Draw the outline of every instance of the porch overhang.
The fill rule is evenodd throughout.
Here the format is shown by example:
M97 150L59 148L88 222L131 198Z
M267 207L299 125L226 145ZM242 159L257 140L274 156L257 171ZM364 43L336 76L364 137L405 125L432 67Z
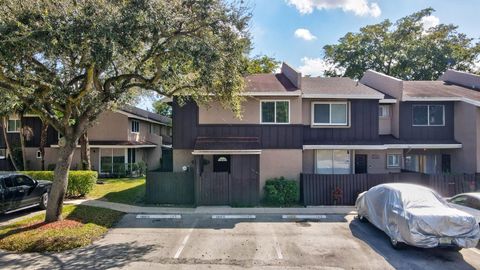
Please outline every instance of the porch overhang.
M400 149L461 149L463 145L459 143L457 144L396 144L374 145L304 145L302 150L377 150Z
M261 149L259 139L258 137L197 137L195 144L194 150L191 154L196 155L253 155L257 155L261 153Z
M258 149L246 150L236 150L232 149L230 150L195 150L191 153L194 155L260 155L262 151Z

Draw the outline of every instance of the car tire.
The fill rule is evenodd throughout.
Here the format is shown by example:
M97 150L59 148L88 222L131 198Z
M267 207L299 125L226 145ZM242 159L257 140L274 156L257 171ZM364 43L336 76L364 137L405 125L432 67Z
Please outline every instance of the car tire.
M402 249L404 247L403 243L397 241L397 240L390 238L390 243L393 248L397 250Z
M450 250L456 252L458 252L462 250L462 247L454 246L456 247L451 247Z
M45 210L47 208L48 200L48 193L46 192L41 196L39 205L40 209Z
M367 220L364 216L360 215L357 215L357 219L361 222L367 222Z

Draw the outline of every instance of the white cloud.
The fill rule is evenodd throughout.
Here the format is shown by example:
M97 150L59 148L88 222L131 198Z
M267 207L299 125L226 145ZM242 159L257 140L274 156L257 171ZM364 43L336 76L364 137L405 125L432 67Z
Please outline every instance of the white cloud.
M295 37L303 39L309 41L316 39L317 37L312 34L308 29L300 28L296 30L295 31L294 33Z
M346 12L352 12L356 15L361 16L368 16L377 17L381 15L381 10L378 4L369 0L285 0L289 5L293 5L300 13L304 14L308 14L313 12L315 8L319 10L326 9L335 9L340 8Z
M343 71L334 67L333 65L328 63L324 60L321 58L314 58L304 57L301 59L302 65L297 69L303 74L301 75L319 76L323 76L325 71L334 69L339 73L343 73Z
M440 21L438 17L432 15L421 18L421 22L422 24L424 29L427 30L440 24Z

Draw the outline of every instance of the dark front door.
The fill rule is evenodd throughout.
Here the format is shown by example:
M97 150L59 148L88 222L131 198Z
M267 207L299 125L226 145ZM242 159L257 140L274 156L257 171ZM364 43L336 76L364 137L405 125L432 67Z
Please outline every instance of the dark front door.
M259 155L234 155L231 159L230 195L230 204L236 206L251 206L259 204Z
M450 173L451 171L451 156L448 154L442 154L442 161L441 159L442 165L442 173Z
M366 174L367 172L367 155L363 154L356 154L355 157L355 174Z

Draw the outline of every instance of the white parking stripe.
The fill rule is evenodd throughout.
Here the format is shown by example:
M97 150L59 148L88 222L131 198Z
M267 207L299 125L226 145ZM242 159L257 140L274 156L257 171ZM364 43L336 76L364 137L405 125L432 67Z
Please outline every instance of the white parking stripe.
M195 219L194 223L193 223L191 228L189 229L188 233L183 240L182 243L178 249L174 256L175 259L178 259L180 256L188 241L193 231L197 224L198 220L199 219Z
M257 217L254 215L212 215L212 219L254 219Z
M140 214L135 217L138 219L181 219L181 215L156 215Z
M327 218L326 215L282 215L282 219L325 219Z
M283 256L278 240L273 228L273 226L269 226L273 237L274 242L274 246L277 256L277 257L279 260L283 260Z

